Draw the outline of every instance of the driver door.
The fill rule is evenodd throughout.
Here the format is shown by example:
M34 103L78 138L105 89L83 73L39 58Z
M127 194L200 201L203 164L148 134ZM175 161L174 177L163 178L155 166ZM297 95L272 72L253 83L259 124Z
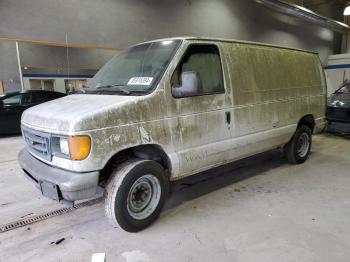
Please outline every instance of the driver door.
M171 87L175 87L181 85L181 77L183 73L194 72L198 75L200 86L197 94L193 94L185 97L170 97L170 104L171 124L173 143L179 162L179 173L174 176L186 176L221 164L229 159L229 153L231 149L230 123L231 121L231 104L230 93L226 88L224 78L219 46L211 43L195 43L188 46L173 74L170 83Z

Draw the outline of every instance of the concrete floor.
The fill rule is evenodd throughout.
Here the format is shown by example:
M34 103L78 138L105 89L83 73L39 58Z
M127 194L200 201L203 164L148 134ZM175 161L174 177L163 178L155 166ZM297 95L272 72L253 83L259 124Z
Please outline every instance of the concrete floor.
M188 262L203 261L257 261L261 262L318 261L350 261L350 140L329 135L316 135L314 139L313 149L309 160L303 165L293 166L286 163L278 151L272 151L177 182L172 185L173 192L159 220L149 228L137 234L131 234L110 226L104 216L103 203L81 209L31 225L4 233L0 233L0 261L90 261L93 253L106 252L106 261L144 262L155 261L184 261ZM15 221L28 214L36 215L59 208L61 205L45 198L24 178L16 162L16 156L22 145L21 138L17 137L0 138L0 224ZM50 243L63 237L65 241L58 245Z

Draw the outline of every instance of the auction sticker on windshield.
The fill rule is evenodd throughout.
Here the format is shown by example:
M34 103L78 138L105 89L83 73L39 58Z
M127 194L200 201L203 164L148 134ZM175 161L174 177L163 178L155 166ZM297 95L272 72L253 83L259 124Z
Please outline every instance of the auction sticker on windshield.
M153 78L154 77L133 77L128 81L127 85L144 85L148 86L151 85Z

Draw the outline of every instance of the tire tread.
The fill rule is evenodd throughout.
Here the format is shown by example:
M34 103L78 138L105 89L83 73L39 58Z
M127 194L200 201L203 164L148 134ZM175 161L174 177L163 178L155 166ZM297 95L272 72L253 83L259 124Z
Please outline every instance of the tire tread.
M284 153L286 158L289 163L294 164L300 164L305 162L308 157L309 153L311 149L312 141L312 133L311 129L308 126L302 125L298 127L290 141L285 145L284 149ZM309 151L306 155L305 157L301 158L296 155L296 148L295 148L298 137L304 132L308 133L310 140L309 139L310 143Z
M138 225L132 225L125 219L125 215L121 214L117 217L116 212L118 208L118 202L117 202L120 197L120 192L124 190L125 185L128 181L127 175L137 166L147 164L159 169L159 170L163 170L163 167L158 163L154 161L150 160L137 159L133 159L127 161L123 163L117 168L113 171L107 184L106 189L107 194L105 200L105 212L106 216L111 224L115 227L120 227L126 231L131 232L136 232L141 230L144 228L142 224ZM163 189L164 198L160 200L160 210L156 213L159 213L167 195L169 186L166 181ZM151 217L155 212L149 216ZM163 178L167 181L166 177ZM151 223L146 223L147 225Z

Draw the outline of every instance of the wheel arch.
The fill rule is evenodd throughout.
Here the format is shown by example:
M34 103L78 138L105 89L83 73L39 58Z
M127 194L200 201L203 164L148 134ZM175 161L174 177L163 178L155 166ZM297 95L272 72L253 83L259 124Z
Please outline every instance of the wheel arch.
M137 158L147 160L152 160L157 162L162 165L168 176L171 174L172 166L171 161L165 151L160 145L156 144L146 144L144 145L140 145L127 148L120 151L114 154L108 161L104 167L101 171L100 180L108 179L113 169L114 169L119 165L124 162L130 159Z
M313 134L313 132L315 127L315 120L313 115L311 114L309 114L304 116L299 120L298 125L299 128L302 125L308 126L311 130Z

